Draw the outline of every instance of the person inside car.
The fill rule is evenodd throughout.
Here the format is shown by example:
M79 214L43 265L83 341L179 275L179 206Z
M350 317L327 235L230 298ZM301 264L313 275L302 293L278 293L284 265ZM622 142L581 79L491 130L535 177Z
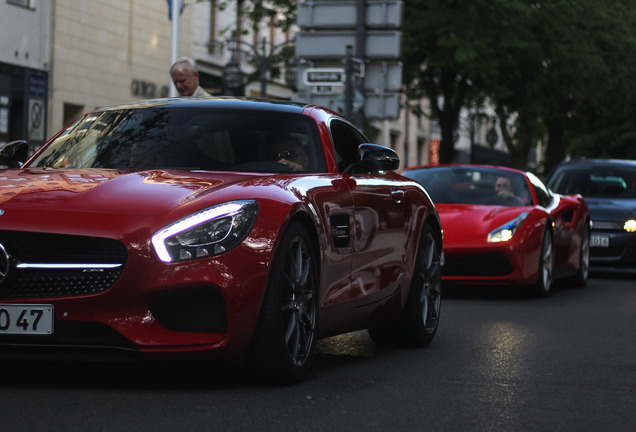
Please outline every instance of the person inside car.
M307 170L309 163L309 159L305 150L299 139L290 135L285 135L285 136L278 138L271 147L272 155L272 159L276 160L279 163L288 166L293 171L298 172L302 172Z

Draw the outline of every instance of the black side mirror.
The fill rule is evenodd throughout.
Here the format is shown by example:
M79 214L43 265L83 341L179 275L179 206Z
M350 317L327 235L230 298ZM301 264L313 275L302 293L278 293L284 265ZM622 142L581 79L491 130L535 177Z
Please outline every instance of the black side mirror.
M5 165L9 168L19 168L26 161L28 154L28 145L27 141L21 140L17 140L5 144L0 150L0 165Z
M388 147L376 144L368 143L364 143L359 146L358 151L360 162L362 164L363 170L370 172L385 171L395 170L399 168L399 157L395 151Z

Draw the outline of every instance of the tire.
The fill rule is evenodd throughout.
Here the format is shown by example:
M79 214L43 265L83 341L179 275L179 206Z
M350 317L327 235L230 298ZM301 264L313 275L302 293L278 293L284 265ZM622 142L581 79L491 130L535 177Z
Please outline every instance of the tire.
M583 288L586 284L589 276L590 258L590 232L589 223L586 222L583 230L580 247L579 256L579 266L576 274L567 280L568 283L573 286Z
M318 313L318 296L317 291L319 269L312 239L301 224L292 222L283 236L272 265L250 359L252 370L258 378L271 382L286 384L298 382L305 376L311 364L315 350Z
M543 236L538 266L538 279L536 283L533 287L533 293L538 297L546 297L548 296L553 283L553 261L552 238L550 231L546 229Z
M441 306L441 256L431 226L427 224L423 230L416 259L413 277L406 303L399 320L389 324L376 326L369 329L369 333L373 341L379 344L397 344L415 347L424 347L431 343L436 333L439 322Z

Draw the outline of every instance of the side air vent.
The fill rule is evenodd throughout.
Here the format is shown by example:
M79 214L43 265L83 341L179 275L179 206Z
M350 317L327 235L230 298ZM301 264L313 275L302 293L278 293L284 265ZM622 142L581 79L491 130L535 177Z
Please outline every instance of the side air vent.
M332 236L336 247L341 248L348 247L350 240L350 233L349 216L345 214L339 214L337 215L332 215L330 218Z

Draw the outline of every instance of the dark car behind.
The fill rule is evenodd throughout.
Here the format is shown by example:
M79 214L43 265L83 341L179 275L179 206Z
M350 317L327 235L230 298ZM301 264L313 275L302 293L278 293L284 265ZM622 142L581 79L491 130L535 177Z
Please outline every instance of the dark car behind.
M546 183L549 188L558 193L565 194L577 193L583 196L587 203L593 224L591 235L591 246L590 259L592 265L602 265L620 267L636 265L636 160L602 159L582 159L563 162L556 166L548 177Z

